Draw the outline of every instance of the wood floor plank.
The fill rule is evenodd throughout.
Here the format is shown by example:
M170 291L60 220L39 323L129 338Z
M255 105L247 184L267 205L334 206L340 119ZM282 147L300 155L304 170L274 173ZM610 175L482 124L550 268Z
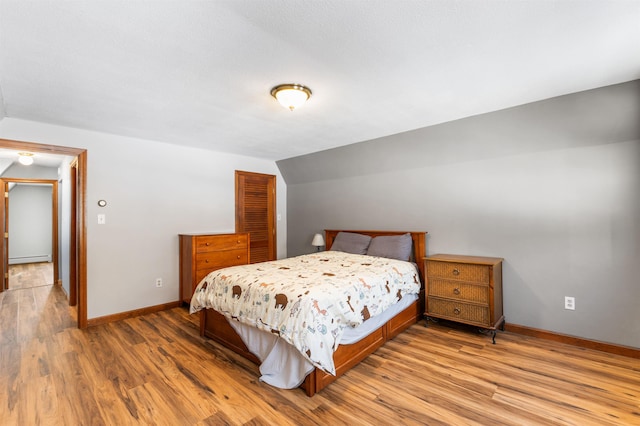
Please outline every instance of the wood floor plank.
M175 425L190 424L193 423L185 417L187 413L180 409L176 409L174 402L167 398L165 394L158 389L153 382L148 382L129 390L131 398L138 408L141 422L145 424L162 426L163 425L170 426Z
M11 425L18 425L18 411L17 407L19 392L17 376L19 374L10 375L3 373L0 379L0 394L3 396L0 399L0 418L2 422Z
M3 303L0 307L0 344L2 347L14 345L18 344L18 313L19 303Z
M92 391L93 384L89 381L81 369L81 365L78 360L78 354L74 351L60 354L51 360L51 375L55 385L56 393L55 393L58 406L58 418L61 424L77 424L79 419L85 422L97 425L106 425L101 415Z
M525 363L516 363L509 365L510 361L503 356L501 356L502 363L495 363L495 371L491 373L482 369L482 365L479 361L485 362L477 357L464 363L458 363L454 357L441 364L454 376L460 373L467 376L472 374L487 380L495 380L497 385L496 396L516 385L519 391L526 391L529 397L533 397L545 407L544 401L554 401L550 404L561 409L563 418L572 418L574 411L578 411L597 419L607 420L613 415L620 414L618 409L612 409L589 401L597 400L592 392L598 388L587 385L582 381L573 377L575 373L564 375L564 372L570 372L574 370L574 366L562 366L558 367L558 363L549 363L545 361L535 361L529 360ZM622 405L623 412L629 409L629 405ZM574 389L571 395L566 393L567 388ZM576 376L581 377L580 372ZM536 409L532 413L540 411ZM487 354L492 352L487 350ZM561 400L562 404L557 403Z
M30 381L22 383L21 394L26 395L23 408L19 412L18 422L25 425L56 424L58 417L58 405L55 396L55 386L51 377L47 375L43 377L35 377Z
M127 389L123 389L118 380L110 380L101 374L101 369L96 368L95 358L90 354L81 354L78 360L82 370L85 375L88 382L92 384L92 394L99 410L102 418L107 425L119 425L134 424L140 421L140 416L138 415L137 408L127 393Z
M631 404L640 400L640 384L637 374L628 374L629 370L603 363L595 363L585 358L567 357L548 359L543 351L533 349L525 352L516 357L506 357L500 352L486 351L480 359L490 362L503 361L500 366L498 372L500 376L519 377L518 382L525 381L530 385L535 384L538 388L555 391L561 394L569 387L576 388L576 394L586 400L598 400L602 398L610 402L617 402L623 404ZM463 368L472 369L479 365L467 364ZM609 354L608 359L612 360L622 357Z
M0 423L4 425L64 425L77 424L132 425L161 424L182 425L304 425L308 424L353 425L640 425L640 360L504 332L499 333L496 346L487 335L444 324L413 325L311 399L301 389L281 390L259 381L259 367L210 340L199 337L198 315L190 315L184 307L78 330L61 288L54 285L33 287L23 278L20 288L0 293ZM35 265L28 274L38 276Z

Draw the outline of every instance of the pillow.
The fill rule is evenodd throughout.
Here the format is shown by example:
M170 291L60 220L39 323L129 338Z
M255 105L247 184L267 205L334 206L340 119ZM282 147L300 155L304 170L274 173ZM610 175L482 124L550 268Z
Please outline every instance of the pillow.
M407 233L406 234L393 236L378 236L372 239L367 252L367 255L382 257L407 261L410 259L412 248L412 241L411 234Z
M332 251L340 251L353 254L366 254L372 237L366 235L346 232L339 232L336 236L330 249Z

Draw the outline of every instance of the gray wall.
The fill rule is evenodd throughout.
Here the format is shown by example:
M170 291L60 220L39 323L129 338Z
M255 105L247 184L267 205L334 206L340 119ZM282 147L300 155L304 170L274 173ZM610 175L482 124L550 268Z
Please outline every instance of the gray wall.
M640 248L640 80L578 93L277 162L287 185L289 255L311 252L313 234L327 228L419 230L429 231L427 254L448 253L504 257L504 308L507 322L612 343L640 347L640 310L636 309L640 294ZM576 297L576 311L564 310L564 296Z
M52 184L39 185L23 184L17 184L9 191L9 256L8 260L9 264L14 264L52 261Z

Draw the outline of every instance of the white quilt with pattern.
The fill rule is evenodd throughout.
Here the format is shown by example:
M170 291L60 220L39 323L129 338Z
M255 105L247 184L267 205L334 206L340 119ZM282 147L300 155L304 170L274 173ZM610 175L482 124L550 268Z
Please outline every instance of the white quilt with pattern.
M339 344L345 327L355 327L394 304L407 294L414 294L420 292L420 283L417 268L413 263L385 258L352 254L336 251L326 251L281 260L226 268L211 272L198 285L191 301L191 314L206 308L214 309L227 317L276 334L292 345L316 366L334 375L333 353Z

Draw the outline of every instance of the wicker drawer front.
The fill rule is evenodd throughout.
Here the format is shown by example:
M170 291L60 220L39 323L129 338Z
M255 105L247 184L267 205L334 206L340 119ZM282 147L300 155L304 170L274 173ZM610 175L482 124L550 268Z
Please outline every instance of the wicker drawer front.
M236 250L231 250L215 252L202 253L197 255L196 262L196 270L207 269L212 269L222 267L239 265L248 263L248 259L247 257L248 253L246 249L234 249Z
M202 236L197 238L196 243L196 252L199 253L215 251L237 249L242 248L246 248L247 244L247 235L212 235L210 236Z
M462 282L450 281L438 278L429 278L428 283L428 292L429 296L436 296L446 298L489 304L489 287L486 285L470 284Z
M488 284L490 280L490 268L484 265L466 264L462 263L446 262L427 260L427 277L435 277Z
M456 321L472 323L481 325L490 326L490 315L488 306L482 306L466 303L456 301L446 300L434 297L428 297L428 315L431 314L439 316Z

